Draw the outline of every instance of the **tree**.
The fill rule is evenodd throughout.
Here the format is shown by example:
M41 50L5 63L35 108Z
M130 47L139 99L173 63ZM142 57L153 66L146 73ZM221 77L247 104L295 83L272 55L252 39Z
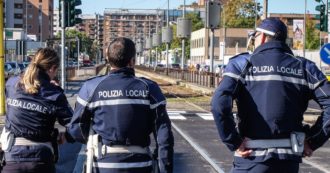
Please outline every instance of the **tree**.
M222 25L223 26L234 28L253 28L255 24L255 18L257 14L257 19L259 19L259 13L261 8L260 3L257 3L257 11L255 11L255 0L228 0L226 4L223 7L222 13L221 16Z
M73 29L68 29L70 30L66 30L65 35L66 38L74 38L78 37L80 40L81 53L82 52L84 52L89 55L90 59L93 60L97 57L98 49L97 51L97 46L93 44L93 40L88 37L86 33L82 32L77 31L79 30ZM70 42L70 46L68 46L69 42L66 42L66 46L70 47L71 48L70 55L69 57L73 57L75 50L77 50L77 46L75 41L71 43ZM56 38L60 38L61 36L61 32L60 32L54 37Z
M306 41L305 48L308 49L318 49L319 47L320 42L320 38L319 36L320 32L319 31L315 29L315 24L313 20L312 19L310 14L309 13L306 19Z

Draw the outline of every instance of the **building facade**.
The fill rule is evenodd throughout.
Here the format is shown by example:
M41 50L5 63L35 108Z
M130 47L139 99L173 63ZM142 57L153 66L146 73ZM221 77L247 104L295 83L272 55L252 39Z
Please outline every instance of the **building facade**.
M59 9L54 9L53 16L53 35L55 36L60 33L61 29L60 24L60 20L59 20L60 18Z
M5 27L8 28L20 28L24 30L28 38L34 38L38 41L45 41L45 40L53 37L53 4L54 4L53 0L5 0L5 22L6 20Z
M144 44L146 38L150 37L153 33L160 32L162 27L164 15L164 10L159 10L143 9L139 10L117 9L107 9L104 11L103 34L103 50L105 50L108 45L114 38L119 37L127 37L135 41L142 41ZM102 52L105 54L105 51Z
M248 33L254 29L252 28L221 28L214 31L214 56L215 64L227 64L229 58L239 53L246 52L247 38ZM191 45L190 56L190 60L192 64L201 64L210 65L210 49L209 47L210 43L210 39L209 37L210 33L206 28L193 32L190 39ZM270 13L269 16L274 17L280 18L287 26L288 30L288 36L287 43L291 49L293 49L295 53L300 55L302 51L302 47L301 46L297 48L294 44L296 35L297 26L294 25L296 20L300 20L302 23L304 19L304 14L298 14ZM327 42L328 36L327 32L320 32L320 46ZM309 17L314 23L318 23L317 19L316 19L314 14L308 14L307 17Z
M215 64L227 64L230 57L234 55L242 52L246 52L247 38L248 33L254 29L250 28L224 28L214 30L214 56ZM199 64L210 65L210 31L204 28L191 33L190 42L190 64Z

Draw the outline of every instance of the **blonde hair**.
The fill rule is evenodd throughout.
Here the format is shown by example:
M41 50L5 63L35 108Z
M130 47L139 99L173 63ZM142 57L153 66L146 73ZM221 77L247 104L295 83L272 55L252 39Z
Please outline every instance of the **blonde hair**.
M40 86L40 81L39 76L40 72L42 72L46 73L47 70L52 68L55 65L57 67L59 66L60 60L56 52L56 51L51 48L42 48L38 50L33 58L30 63L22 77L20 83L20 85L25 91L26 92L30 94L34 94L38 93L38 90Z

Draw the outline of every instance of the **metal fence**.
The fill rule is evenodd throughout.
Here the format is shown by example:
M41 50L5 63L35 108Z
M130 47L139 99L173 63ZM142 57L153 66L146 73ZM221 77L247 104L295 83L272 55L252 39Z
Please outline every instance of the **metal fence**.
M194 70L185 70L169 68L168 71L168 75L166 75L166 68L157 68L141 66L135 66L137 69L166 76L184 81L205 87L211 88L215 88L219 83L222 79L220 74L206 72L202 72Z

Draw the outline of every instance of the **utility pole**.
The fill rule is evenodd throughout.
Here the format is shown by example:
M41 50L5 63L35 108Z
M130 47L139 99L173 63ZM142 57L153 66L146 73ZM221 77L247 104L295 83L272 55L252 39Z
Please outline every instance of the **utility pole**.
M181 63L182 75L182 79L183 77L184 64L185 56L185 38L183 38L182 41L182 54ZM185 19L185 9L186 3L185 2L187 1L184 0L183 9L183 19Z
M62 15L61 19L61 31L62 29L61 36L61 46L62 44L61 51L61 86L64 90L65 92L65 78L66 80L65 71L65 19L66 21L65 12L65 0L61 0L61 8L64 10L62 10L60 15Z
M326 20L327 24L326 26L328 27L326 28L328 32L328 43L330 43L330 35L329 30L330 32L329 28L330 24L329 26L330 22L329 21L330 17L328 16L329 12L329 4L328 0L326 0L326 13L325 14L327 18L327 22Z
M170 43L166 43L166 75L168 75L169 60L169 54L168 56L169 52L169 47ZM167 13L167 24L166 24L168 29L170 29L169 26L169 0L168 0Z
M263 3L263 9L264 7L263 15L263 19L266 19L267 18L268 10L268 0L264 0Z
M79 66L80 66L79 62L80 48L80 40L78 36L76 37L77 45L77 75L75 76L79 76L80 75L79 71L80 72Z
M305 53L306 41L306 12L307 4L307 0L305 0L305 4L304 15L303 30L304 30L303 37L303 57L305 57Z
M4 64L5 60L4 53L4 44L0 44L0 115L5 115L5 81ZM4 32L4 28L3 23L4 23L3 12L3 0L0 0L0 35L0 39L1 43L4 43L3 32Z
M217 0L211 0L213 1L208 1L206 5L206 28L210 29L210 49L210 69L211 75L210 86L214 86L214 75L215 77L214 70L214 30L218 28L219 28L220 19L221 9L221 5L219 1Z

